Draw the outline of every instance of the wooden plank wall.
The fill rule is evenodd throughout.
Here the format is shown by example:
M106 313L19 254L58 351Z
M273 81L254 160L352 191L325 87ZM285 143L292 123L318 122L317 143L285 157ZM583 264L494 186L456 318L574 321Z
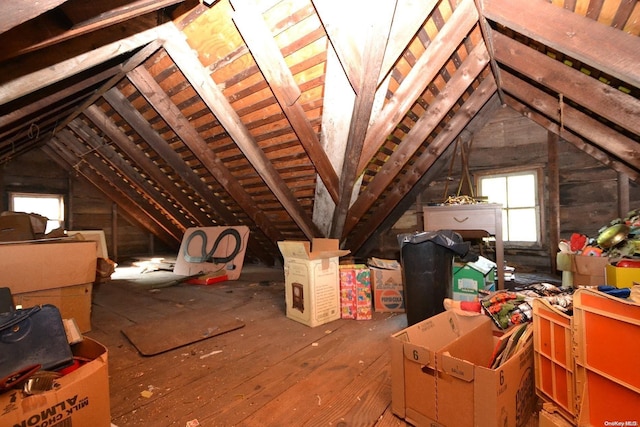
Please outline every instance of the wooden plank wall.
M601 164L569 143L559 140L558 153L560 207L560 239L567 239L575 232L597 238L597 231L612 220L627 213L618 211L618 205L625 206L624 200L619 200L618 189L619 177L617 173ZM482 171L517 168L523 165L542 165L548 180L548 136L546 130L509 108L500 108L483 128L473 136L469 158L469 169L472 176ZM380 242L380 256L397 254L397 234L421 229L421 217L416 211L417 204L412 206ZM548 235L544 246L535 250L522 251L506 248L505 257L507 261L544 270L550 267L549 253L555 253L548 247ZM438 180L434 181L421 196L420 203L441 202L445 199L444 193L448 177L443 176ZM640 185L629 182L627 206L631 209L640 208ZM455 194L460 180L461 162L458 153L448 186L449 194ZM544 226L548 226L549 204L547 187L543 189L544 197ZM442 169L448 172L451 162L444 154L438 162L446 162Z
M8 193L13 191L60 194L65 195L68 227L77 230L104 230L110 258L116 261L135 256L146 256L162 253L174 253L173 249L169 249L156 239L151 239L149 233L139 227L126 216L115 210L115 222L118 232L116 240L117 248L113 247L114 206L110 200L87 183L73 174L69 174L39 150L32 150L27 154L10 161L0 169L0 181L2 185L2 211L8 210Z

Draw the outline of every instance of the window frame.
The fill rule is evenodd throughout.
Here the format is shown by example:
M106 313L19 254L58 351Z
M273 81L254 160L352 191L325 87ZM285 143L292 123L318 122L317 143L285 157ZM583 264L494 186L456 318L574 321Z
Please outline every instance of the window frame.
M513 176L514 175L521 175L530 173L534 175L536 190L536 198L535 213L537 225L537 239L535 242L515 241L506 240L506 236L503 237L503 243L505 247L513 248L534 249L540 249L544 247L546 240L546 231L545 222L543 218L544 206L544 166L540 165L530 165L532 166L523 167L496 169L474 173L474 183L478 196L482 196L480 183L483 178ZM507 215L508 207L503 207L503 223L508 220Z
M19 197L35 199L42 198L53 198L58 199L59 207L59 214L62 218L50 218L47 216L48 222L46 232L50 231L48 225L51 222L58 222L60 226L52 228L53 229L60 227L65 227L66 218L66 203L64 194L54 193L42 193L34 192L14 191L10 191L7 193L8 199L9 210L15 211L14 198ZM40 214L37 212L25 212L28 213L35 213Z

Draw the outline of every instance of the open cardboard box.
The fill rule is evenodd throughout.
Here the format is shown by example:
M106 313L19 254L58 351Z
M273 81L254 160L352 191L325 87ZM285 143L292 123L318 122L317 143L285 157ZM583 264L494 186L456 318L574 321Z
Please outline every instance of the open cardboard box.
M108 367L108 351L104 346L88 337L84 337L83 341L72 346L74 357L90 360L77 369L56 380L58 386L51 390L30 396L25 396L21 389L12 389L0 395L0 426L73 426L111 427Z
M392 409L395 414L416 426L439 426L454 427L477 426L485 427L496 426L525 426L532 414L535 402L533 367L533 350L531 341L496 370L487 367L497 340L491 320L485 316L460 316L448 310L394 334L391 339L392 375Z
M312 327L320 325L340 318L340 290L339 257L348 254L349 250L340 250L338 239L313 239L312 242L304 241L279 241L278 245L284 258L285 288L286 316L291 319Z

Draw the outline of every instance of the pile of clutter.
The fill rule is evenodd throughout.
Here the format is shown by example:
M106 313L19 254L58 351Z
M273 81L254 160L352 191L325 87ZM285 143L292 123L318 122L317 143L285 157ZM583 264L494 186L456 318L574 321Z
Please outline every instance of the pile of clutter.
M640 256L640 209L631 210L624 218L617 218L613 220L608 224L601 227L596 238L590 237L584 234L574 233L569 240L563 240L559 242L559 249L561 253L578 254L588 256L607 256L612 264L624 260L632 259ZM640 260L638 260L638 266L640 266Z

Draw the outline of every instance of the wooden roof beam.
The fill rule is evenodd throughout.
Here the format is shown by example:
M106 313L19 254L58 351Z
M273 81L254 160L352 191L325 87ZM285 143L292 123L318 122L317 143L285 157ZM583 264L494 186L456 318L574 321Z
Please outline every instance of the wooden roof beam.
M489 62L489 56L484 43L480 42L473 50L450 79L445 90L438 94L398 147L389 158L353 204L350 209L345 227L344 234L348 234L375 202L391 184L398 174L427 138L446 116L449 111L466 91Z
M122 185L115 187L116 183L122 180L116 176L113 170L100 160L92 155L86 155L86 148L77 141L76 137L68 129L64 129L56 134L55 139L63 144L65 148L59 147L63 150L66 149L75 156L75 163L71 163L73 168L84 174L88 174L85 168L89 167L102 177L104 181L108 182L112 189L110 192L112 199L117 200L118 205L125 206L129 204L133 204L139 207L147 217L147 221L150 220L158 227L163 230L162 234L170 235L175 241L181 241L183 233L178 229L177 225L170 221L165 217L159 214L156 208L146 199L129 185Z
M330 237L339 238L344 234L345 223L355 186L360 158L368 127L371 119L378 81L397 0L379 0L375 2L367 2L368 14L371 21L367 24L362 59L362 70L363 76L360 89L357 93L353 110L344 156L344 160L340 177L340 198L335 209L331 226Z
M474 91L447 124L445 128L431 143L428 150L419 158L415 159L411 172L404 175L391 191L387 192L383 202L378 206L375 214L371 215L369 219L356 230L348 235L345 246L355 253L373 234L384 221L387 216L403 198L423 176L458 135L468 124L494 94L498 90L494 78L486 78Z
M51 158L62 166L66 164L65 169L81 176L95 188L102 192L105 197L115 203L121 208L142 227L159 238L170 246L174 246L181 242L150 218L147 214L140 206L126 198L120 197L116 189L87 164L78 163L77 159L64 145L58 138L54 137L47 142L47 145L42 147L43 151Z
M555 134L604 165L618 172L626 175L635 182L640 182L640 172L617 160L600 148L577 135L565 128L561 128L559 124L549 119L544 115L531 108L517 99L507 94L505 98L506 105L521 113L523 115L549 131Z
M282 54L266 24L257 10L246 0L236 1L232 1L235 11L233 15L233 19L259 68L264 76L284 113L317 171L318 175L325 185L335 203L338 199L338 176L320 143L317 135L298 100L301 94L300 90Z
M496 22L589 65L633 86L640 87L640 66L638 66L638 52L640 52L640 38L610 27L596 23L592 20L552 4L545 0L514 1L510 0L482 0L482 14L488 19Z
M540 112L550 118L557 117L556 123L563 128L569 129L574 133L591 142L635 168L640 170L640 143L628 138L597 120L565 104L561 121L558 112L558 102L554 97L511 74L502 71L503 87L505 92L522 101L531 108Z
M68 0L42 0L35 2L31 0L13 0L10 5L3 6L2 14L0 14L0 34L9 30L54 8L66 2Z
M129 80L140 92L206 168L211 174L225 189L236 202L274 244L274 249L276 249L275 241L282 240L283 236L233 175L209 147L206 142L193 127L179 109L143 65L131 71L128 75Z
M633 97L577 70L549 57L502 34L494 32L494 40L495 56L497 61L510 67L537 82L543 84L564 97L572 100L587 109L626 129L635 134L640 135L640 100ZM636 63L640 69L640 42L636 58Z
M273 165L264 153L212 78L199 60L195 55L184 38L184 34L180 33L172 24L163 31L163 35L166 41L164 46L170 56L202 99L256 170L293 220L308 238L319 237L321 233L280 176Z
M364 142L358 166L358 174L362 173L367 165L375 155L415 101L425 90L459 45L479 20L477 10L472 0L463 0L454 11L449 20L432 41L417 61L392 97L386 104L369 129Z

